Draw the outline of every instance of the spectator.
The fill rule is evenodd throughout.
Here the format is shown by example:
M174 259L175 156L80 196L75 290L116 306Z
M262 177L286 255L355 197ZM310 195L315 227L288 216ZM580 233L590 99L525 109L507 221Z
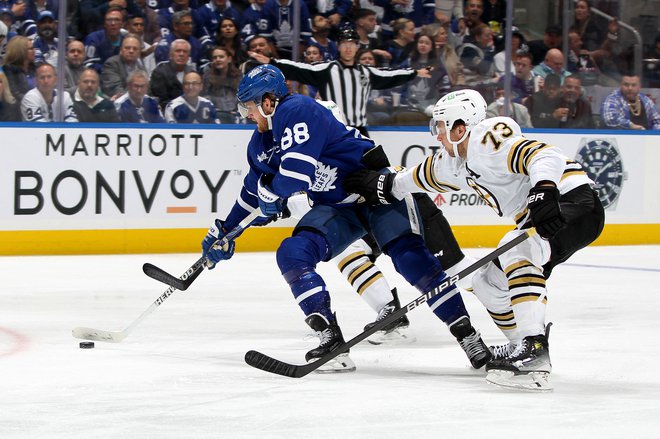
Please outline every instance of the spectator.
M157 101L146 94L149 83L148 75L143 70L136 70L128 76L127 82L128 92L120 97L115 102L115 107L122 122L135 123L164 123L165 121L162 113Z
M111 57L104 63L103 71L101 76L103 93L113 101L126 92L126 79L130 73L136 70L146 70L140 57L141 51L141 41L136 35L128 34L123 38L119 54Z
M536 128L554 128L558 127L560 117L555 115L555 111L558 107L560 102L560 94L561 80L556 74L551 73L546 76L542 89L532 95L525 101L525 105L528 109L531 119L532 125Z
M389 53L389 57L386 56L378 61L381 66L393 68L398 68L409 67L405 64L409 58L411 53L415 46L415 25L412 20L405 18L401 18L391 23L391 28L395 37L380 48Z
M171 50L171 46L175 40L183 40L187 42L190 48L189 58L188 62L191 63L193 69L200 69L204 67L208 61L204 55L202 47L198 39L193 36L194 23L191 12L187 10L176 11L172 16L172 25L173 31L162 38L155 49L155 59L157 64L169 61ZM180 92L174 96L179 96Z
M385 91L371 89L368 96L366 116L368 125L379 125L389 123L390 119L390 113L392 109L391 96ZM370 67L378 67L376 57L372 50L366 49L360 49L357 53L356 58L359 65Z
M105 16L104 29L93 32L85 37L84 42L86 54L85 66L94 68L100 73L106 60L112 56L118 54L123 37L122 30L124 23L125 13L123 9L117 6L112 6L107 9Z
M0 21L4 24L7 29L8 41L13 36L17 35L15 21L15 17L11 9L7 7L0 7Z
M197 16L192 16L193 10L190 4L190 0L173 0L169 5L158 8L157 12L158 20L158 24L160 28L161 36L163 38L172 33L174 29L173 15L178 12L187 12L191 14L193 24L191 30L198 32L197 37L199 37L206 34L201 23L197 21Z
M367 98L371 88L380 89L387 89L402 85L416 76L431 77L426 68L415 71L410 69L390 70L386 71L360 65L356 63L357 44L359 37L353 29L347 28L341 31L339 38L339 59L334 61L319 63L312 65L285 60L271 60L265 56L252 53L253 57L262 63L270 62L282 70L287 79L297 81L317 87L323 100L333 99L342 111L349 125L357 128L363 135L368 135L366 128L366 116Z
M260 34L274 40L276 46L280 57L291 59L292 49L294 43L292 30L293 26L292 22L294 13L293 8L294 3L290 0L268 0L264 6L262 13L262 18L267 23L266 30ZM301 0L300 5L300 41L295 43L306 43L312 35L311 31L310 16L308 9L305 2Z
M483 13L481 16L481 20L488 25L492 29L494 33L504 33L504 24L506 16L506 0L483 0Z
M14 1L12 7L15 8L25 7L24 13L17 13L16 15L21 22L20 25L20 33L25 36L31 37L37 33L37 23L40 13L47 11L53 14L53 17L57 17L59 2L58 0L25 0L23 1Z
M527 97L532 95L535 91L535 77L532 73L532 55L527 52L516 55L514 62L514 74L511 78L511 101L523 104ZM503 75L498 81L498 86L504 87L504 82L506 78Z
M195 10L193 14L195 19L195 23L199 25L201 32L211 38L219 33L222 21L226 18L230 18L234 24L239 23L241 19L241 14L234 8L229 0L211 0L211 1Z
M146 71L150 74L156 66L154 51L158 43L156 41L152 44L149 43L145 36L146 33L145 28L146 19L142 16L128 17L126 29L128 33L134 35L140 39L140 57Z
M382 46L381 40L375 36L375 32L377 25L376 12L370 9L362 8L363 9L358 9L353 13L356 33L357 32L360 38L358 45L359 45L359 50L364 50L369 49L373 51L375 56L390 56L389 53L383 50L377 50L378 47Z
M211 62L205 71L203 78L204 86L203 91L203 95L212 101L218 112L218 116L221 123L228 124L237 123L239 120L239 115L237 109L238 102L236 96L236 91L243 75L232 61L231 53L226 48L220 47L215 47L211 53Z
M495 82L494 47L493 32L486 24L481 23L472 30L473 42L465 43L458 48L457 52L464 67L465 77L466 84L474 86Z
M515 68L514 61L517 55L524 52L528 52L528 48L525 42L525 38L518 28L514 26L512 29L511 46L511 71L514 72ZM505 63L506 51L504 47L495 54L493 60L495 68L495 73L497 77L504 75L506 68ZM490 5L490 0L485 3ZM504 40L504 36L502 35L502 41Z
M323 62L324 61L331 61L337 58L338 52L336 43L328 38L332 27L330 20L322 15L316 13L312 20L312 36L309 41L308 45L312 45L318 47L321 52Z
M167 105L165 112L165 118L166 122L171 123L207 124L220 124L216 108L210 100L200 96L203 86L202 77L196 72L189 72L185 74L183 84L183 95L176 98Z
M449 43L449 25L445 24L444 25L434 24L425 27L424 32L432 36L437 57L447 73L452 87L465 84L465 77L463 71L463 66L455 50Z
M37 20L36 31L37 35L33 40L33 46L35 50L35 64L38 65L47 62L55 66L57 65L57 44L58 38L56 37L57 33L57 23L54 13L48 10L40 12Z
M262 12L267 0L250 0L248 8L243 11L242 16L239 21L239 25L242 39L245 43L249 43L252 38L261 33L267 32L267 22L262 19Z
M215 36L215 46L224 47L233 54L232 61L237 66L244 62L249 58L241 40L236 23L232 18L226 17L221 20L221 21Z
M434 13L435 5L435 0L375 0L373 3L384 8L384 12L381 25L384 37L390 39L396 36L396 32L393 28L393 22L403 18L409 19L414 23L413 28L417 34L423 25L429 24L435 21Z
M567 62L567 70L579 73L582 79L584 85L592 85L596 83L607 86L617 86L619 82L616 78L620 76L616 65L615 58L616 53L619 52L619 45L617 40L608 38L605 41L600 47L594 50L589 50L585 48L581 37L576 29L571 29L568 34L569 46L569 54ZM618 34L619 25L617 20L613 20L609 22L609 32Z
M540 64L535 66L532 70L533 74L544 79L548 74L553 73L559 77L562 83L565 78L571 74L564 67L564 56L560 49L551 49L547 51L544 61Z
M571 75L566 77L561 88L561 99L559 106L554 114L559 113L559 128L586 129L594 128L594 122L590 102L582 96L583 92L581 78L579 75Z
M184 39L173 40L170 49L170 58L168 62L161 63L156 67L152 73L150 81L150 95L157 99L162 109L172 100L181 95L183 91L182 85L184 74L195 69L189 64L190 54L190 43Z
M463 0L435 0L435 18L438 23L442 25L447 25L451 23L452 18L457 20L464 17Z
M533 65L538 65L544 61L547 52L551 49L557 49L561 48L562 42L562 31L560 27L555 25L551 25L546 28L542 40L533 40L528 43L529 50L533 57Z
M484 11L484 6L482 0L467 0L465 6L465 26L467 27L469 36L474 34L474 29L481 24L485 24L482 18Z
M78 40L71 40L67 43L66 62L64 68L64 89L72 95L76 91L79 78L85 68L83 65L84 57L84 46L82 42Z
M606 97L601 106L601 118L604 126L608 128L618 129L645 130L660 130L660 116L652 100L647 96L641 93L641 85L639 76L632 74L624 74L621 79L620 88Z
M515 120L522 128L533 128L529 112L527 108L522 104L510 101L509 103L508 116ZM505 106L507 102L504 95L504 88L499 82L496 89L495 99L492 103L488 105L486 112L486 117L489 118L491 117L506 116Z
M133 0L80 0L78 7L71 19L71 25L69 34L76 38L84 41L85 37L95 32L102 30L106 27L106 21L107 13L110 9L119 10L122 14L135 15L140 15L140 10Z
M7 79L0 67L0 121L20 121L21 119L19 106L12 94Z
M591 6L587 0L579 0L575 2L573 30L577 32L584 44L585 49L591 51L599 49L606 40L608 33L608 24L602 19L591 14Z
M28 38L21 36L16 36L11 39L7 45L7 52L5 56L5 62L3 69L7 78L11 92L17 101L21 102L26 93L36 85L35 75L34 54L32 43Z
M147 0L134 0L139 9L140 13L128 13L127 24L127 28L128 32L141 36L143 42L152 47L161 37L161 32L158 23L158 16L156 11L151 7L147 5ZM140 17L143 20L136 22L143 24L139 30L137 26L131 26L132 19ZM147 55L144 53L143 57Z
M21 102L21 112L23 121L32 122L53 122L61 119L65 122L78 122L76 114L73 108L73 103L68 92L64 91L61 98L63 105L60 104L60 97L57 93L56 86L57 75L54 66L44 63L36 69L36 87L26 93ZM59 114L62 106L65 114Z
M439 63L434 46L434 42L430 36L422 32L417 38L416 45L407 64L414 69L421 69L430 66L434 67L429 78L417 77L408 83L404 95L404 100L416 110L422 114L424 123L428 118L431 112L426 113L429 106L432 108L439 98L448 92L451 86L449 77L443 66Z
M248 55L252 56L252 54L262 55L269 59L277 57L277 51L271 42L265 36L254 36L248 44ZM252 69L261 63L254 58L250 58L239 66L240 71L244 75Z
M120 122L116 109L111 101L100 96L99 95L100 82L98 73L93 68L86 68L82 73L79 79L78 87L74 96L73 108L80 122Z
M350 11L352 4L352 0L327 0L323 1L309 0L305 0L305 2L311 15L320 15L327 18L333 30L338 30L342 22Z
M8 40L8 29L6 25L3 21L0 21L0 68L4 63L4 58L6 53L6 49Z

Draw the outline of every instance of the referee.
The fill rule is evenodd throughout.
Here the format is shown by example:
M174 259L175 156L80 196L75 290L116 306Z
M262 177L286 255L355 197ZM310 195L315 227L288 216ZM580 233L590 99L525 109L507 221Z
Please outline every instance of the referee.
M359 35L353 28L346 28L341 31L338 40L339 60L309 64L285 60L275 60L254 52L248 52L250 56L262 63L269 62L281 69L287 79L311 85L318 89L322 99L334 101L343 112L348 125L355 127L364 135L368 137L366 113L368 99L371 89L388 89L404 84L417 76L430 78L429 69L424 68L416 71L409 69L388 70L365 66L356 63L355 58L359 45Z

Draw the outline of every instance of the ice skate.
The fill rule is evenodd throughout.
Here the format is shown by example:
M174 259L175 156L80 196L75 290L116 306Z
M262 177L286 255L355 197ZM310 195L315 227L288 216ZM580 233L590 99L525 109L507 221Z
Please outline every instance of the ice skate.
M343 336L336 320L331 324L323 315L317 313L313 313L305 319L306 323L315 331L315 335L319 337L320 343L318 347L311 350L306 353L305 358L308 363L312 362L322 357L330 352L344 343ZM339 355L316 370L317 373L351 372L357 369L347 352Z
M549 353L548 342L545 334L525 337L512 354L504 359L492 360L485 366L488 373L486 378L487 382L506 388L537 391L549 391L553 389L548 379L552 369Z
M481 338L479 332L473 328L468 317L463 317L449 327L450 331L457 339L461 347L467 355L473 368L478 369L482 367L491 360L492 356L491 352Z
M406 315L402 316L387 326L371 335L367 340L370 343L375 345L386 344L405 344L414 342L416 338L409 334L407 330L409 326L409 320ZM392 291L394 299L383 307L379 312L376 321L368 324L364 328L365 332L380 321L386 318L396 311L400 309L400 303L397 292L395 287Z

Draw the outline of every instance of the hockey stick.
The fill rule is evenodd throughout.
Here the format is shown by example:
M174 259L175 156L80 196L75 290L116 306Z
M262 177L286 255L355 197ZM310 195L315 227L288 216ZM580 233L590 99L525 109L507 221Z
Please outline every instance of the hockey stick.
M163 283L182 291L186 291L205 267L206 257L202 256L180 277L178 278L158 267L150 263L143 264L143 272L148 276ZM259 216L261 212L259 208L255 208L251 213L217 243L213 246L221 247L233 240L242 232Z
M84 327L77 327L72 330L73 337L81 339L118 343L124 340L140 322L150 314L177 290L175 287L171 286L160 296L134 321L122 331L107 331ZM200 270L186 277L193 281L203 272ZM184 275L188 273L187 271ZM183 274L181 278L183 279Z
M288 377L297 378L304 377L339 355L346 352L352 347L393 322L402 316L455 284L459 281L504 253L524 241L535 232L531 230L517 236L509 242L501 246L452 277L447 279L434 289L424 294L377 323L369 329L356 336L352 339L315 361L304 365L295 365L278 360L257 351L251 350L245 354L245 360L248 365L268 372Z

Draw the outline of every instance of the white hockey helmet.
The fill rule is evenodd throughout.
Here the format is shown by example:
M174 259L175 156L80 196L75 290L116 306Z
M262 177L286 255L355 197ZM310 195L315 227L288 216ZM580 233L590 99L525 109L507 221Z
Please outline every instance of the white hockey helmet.
M487 105L484 99L480 93L474 90L468 89L464 89L449 93L441 98L435 105L432 111L432 119L430 122L430 128L432 135L437 136L438 132L437 127L439 121L445 123L445 131L449 142L456 145L462 142L476 125L485 119ZM450 140L448 134L457 120L461 120L465 124L466 132L462 138L455 142Z

